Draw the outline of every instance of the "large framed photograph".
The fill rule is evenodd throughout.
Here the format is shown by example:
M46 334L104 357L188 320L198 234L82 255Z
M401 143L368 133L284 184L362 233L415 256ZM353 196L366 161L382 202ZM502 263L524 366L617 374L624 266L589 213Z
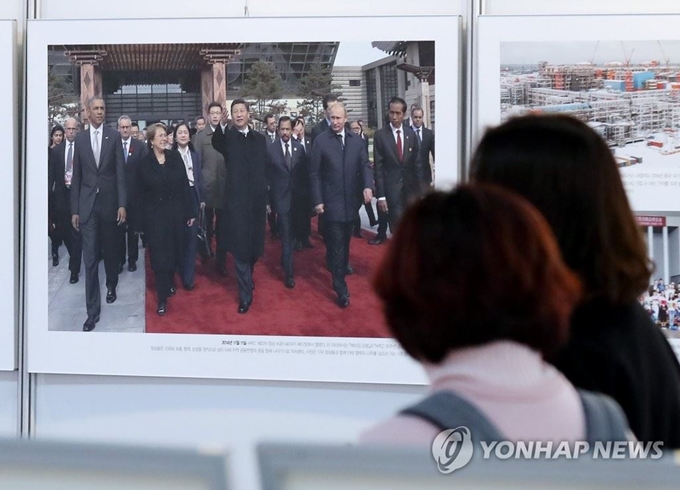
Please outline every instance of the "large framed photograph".
M514 115L530 113L559 113L570 114L588 123L606 139L618 163L631 204L637 213L680 211L680 201L676 198L680 184L680 79L676 76L680 68L680 38L675 27L680 17L670 15L620 16L574 16L480 17L477 76L478 82L477 130L480 137L485 126L495 125Z
M234 213L236 196L217 199L230 207L229 220L220 219L220 204L211 204L211 170L212 133L219 127L240 129L241 123L283 148L282 132L275 134L279 120L293 126L294 150L310 160L312 140L334 109L324 96L330 93L345 106L346 130L361 139L372 159L374 133L398 116L405 128L420 128L432 137L431 152L422 160L432 186L445 188L458 181L459 17L423 17L416 20L428 29L412 34L412 17L339 18L29 21L28 32L27 189L27 316L30 372L418 384L426 382L423 373L390 336L370 283L386 248L374 223L376 200L360 208L350 245L345 279L352 300L348 307L336 296L318 218L310 211L301 221L308 234L292 241L293 281L282 254L286 222L276 212L277 196L270 181L268 222L256 226L265 243L250 271L230 247L225 261L218 235L260 221ZM151 233L165 223L173 202L149 210L155 180L139 170L134 174L141 183L125 192L141 205L142 226L134 226L135 204L128 203L124 222L109 191L130 183L119 177L121 168L128 178L148 160L182 155L188 132L197 155L184 161L188 181L200 185L193 172L194 157L202 161L205 199L196 198L196 216L203 217L197 247L208 244L191 264L191 282L182 263L166 275L159 257L174 245L174 235ZM70 243L51 250L43 229L58 224ZM66 128L63 144L48 150L43 142L56 125ZM249 182L229 183L222 191L247 195ZM243 277L252 277L251 300L242 301ZM443 132L447 140L434 157L434 132ZM237 99L248 101L246 124L237 111L245 105L230 106ZM390 100L399 96L402 116L391 115ZM180 150L163 153L162 145L171 145L175 135ZM76 234L72 217L74 200L79 205ZM88 212L107 217L94 227ZM435 124L435 106L447 114ZM422 134L403 129L406 139ZM394 40L395 32L409 33L407 38ZM161 312L161 292L168 292ZM435 74L443 90L435 91Z
M6 236L0 247L1 252L6 258L6 265L0 272L0 280L4 286L4 291L0 299L0 311L7 320L0 325L0 371L11 371L17 369L17 331L19 255L18 231L19 227L18 176L19 161L18 154L18 127L15 122L18 121L17 110L17 80L15 59L16 31L15 20L0 20L0 58L3 69L0 73L0 102L4 108L5 116L9 124L4 144L5 168L3 177L0 181L0 206L6 210L8 216L4 230Z

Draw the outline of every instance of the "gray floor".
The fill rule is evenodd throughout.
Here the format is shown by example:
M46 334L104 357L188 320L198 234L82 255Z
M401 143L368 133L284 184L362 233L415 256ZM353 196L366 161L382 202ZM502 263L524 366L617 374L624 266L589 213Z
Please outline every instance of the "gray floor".
M101 319L96 325L95 332L145 332L145 286L144 249L140 248L138 268L135 272L128 272L127 263L119 278L116 303L107 304L105 300L106 291L104 265L100 262L99 276L102 299ZM82 331L82 325L86 319L84 266L81 266L80 281L74 285L69 283L70 273L68 269L68 253L64 245L59 248L60 262L57 267L52 267L52 258L47 259L46 264L49 269L49 331Z

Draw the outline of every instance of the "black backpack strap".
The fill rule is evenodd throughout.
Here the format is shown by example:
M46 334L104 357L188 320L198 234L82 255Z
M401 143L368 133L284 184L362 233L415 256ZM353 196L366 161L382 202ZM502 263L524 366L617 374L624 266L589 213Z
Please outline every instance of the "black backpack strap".
M434 393L418 403L401 411L400 415L412 416L420 418L443 430L456 428L460 426L464 426L469 428L473 439L477 441L500 441L505 439L501 433L475 405L455 393L447 391L440 391Z
M619 405L611 398L605 395L578 389L584 412L586 427L586 439L591 445L598 441L606 442L609 441L624 441L628 440L630 431L625 415Z

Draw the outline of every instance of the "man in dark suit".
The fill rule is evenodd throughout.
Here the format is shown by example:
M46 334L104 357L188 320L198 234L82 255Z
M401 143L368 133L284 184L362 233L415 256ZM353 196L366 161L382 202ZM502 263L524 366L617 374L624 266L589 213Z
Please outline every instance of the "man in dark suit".
M282 243L282 265L285 277L284 283L287 288L293 288L295 284L293 276L293 263L292 256L293 244L302 241L301 235L304 231L304 221L309 221L308 206L309 173L304 150L301 144L292 139L292 121L290 117L284 116L278 120L278 131L279 137L275 143L268 146L268 150L270 158L267 168L267 175L270 191L270 212L277 212L279 230Z
M121 140L118 132L103 125L105 118L105 103L102 97L93 97L88 101L87 110L90 128L76 135L73 163L74 168L71 191L72 226L82 232L83 248L83 258L85 266L87 318L83 326L83 331L92 331L100 317L101 305L97 254L102 251L106 271L107 303L113 303L116 299L116 288L118 280L118 266L119 254L117 253L118 235L117 225L125 223L126 211L125 165Z
M361 203L360 192L363 188L363 200L368 203L372 198L372 178L368 156L362 139L350 131L345 130L347 115L345 107L342 103L335 103L330 110L330 129L319 135L313 144L310 160L310 173L312 200L317 213L324 215L324 229L327 253L326 260L331 270L334 290L338 296L337 304L342 308L349 306L349 292L345 281L353 223Z
M388 218L391 230L395 230L404 211L409 202L423 192L423 170L420 158L418 141L415 134L411 128L405 126L403 122L407 106L405 101L398 97L392 97L388 103L390 123L377 131L374 137L374 166L376 193L378 200L378 208L382 211L388 213Z
M213 148L212 141L213 134L220 123L224 110L220 102L212 101L208 107L208 125L194 136L193 144L201 160L203 179L206 192L204 197L206 205L204 212L205 216L206 234L210 243L215 235L217 244L221 241L220 236L222 234L221 225L222 206L226 197L226 170L224 158L220 153ZM226 251L218 248L215 265L218 275L227 276L226 263Z
M420 150L420 156L423 167L424 183L427 186L431 186L433 181L432 176L432 168L430 162L430 154L432 158L432 162L434 162L434 153L435 149L434 136L434 132L423 125L423 118L424 112L422 108L418 107L411 108L410 127L414 131L419 142Z
M311 137L306 133L305 126L305 122L303 117L297 117L293 123L293 135L291 139L300 143L304 150L308 161L312 145ZM307 219L301 225L300 235L299 239L295 244L295 250L300 251L304 248L314 248L310 240L311 232L311 218L315 215L311 210L311 203L309 207Z
M65 243L69 256L70 284L78 283L82 259L82 234L71 226L71 187L73 171L74 140L79 128L79 123L73 118L68 118L64 124L65 139L50 151L49 162L49 187L51 194L49 201L51 209L49 213L53 222L55 236Z
M239 303L238 312L242 314L247 312L253 301L253 277L254 265L263 254L266 216L267 192L266 168L269 155L265 136L248 128L250 106L244 99L235 99L231 105L232 127L226 128L227 111L224 112L223 124L218 124L212 137L212 146L223 155L226 164L227 176L227 189L224 207L220 224L224 231L218 238L218 249L225 249L234 255L239 293Z
M277 125L276 118L273 113L269 113L264 116L265 128L261 133L267 138L267 144L270 145L277 141ZM280 232L278 225L277 213L273 211L267 214L267 221L269 225L271 236L274 239L279 238ZM268 196L269 201L271 202L272 198L270 189Z
M123 115L118 118L118 130L120 134L125 164L126 196L127 200L126 212L127 216L126 222L119 227L120 235L119 251L120 255L119 264L120 273L126 261L126 246L127 252L128 271L133 272L137 270L139 239L138 233L141 228L139 221L141 219L136 192L137 181L137 171L139 163L146 154L148 150L147 146L139 140L132 137L131 131L132 123L129 116Z
M325 118L316 124L312 129L311 138L312 144L317 136L325 132L329 129L330 125L330 107L339 101L335 94L330 93L323 96L322 102Z

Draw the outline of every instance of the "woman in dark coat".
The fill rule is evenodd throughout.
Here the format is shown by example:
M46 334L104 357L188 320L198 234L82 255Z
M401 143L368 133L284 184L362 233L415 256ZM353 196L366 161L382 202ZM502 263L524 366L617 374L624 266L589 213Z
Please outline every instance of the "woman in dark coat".
M206 207L205 198L206 192L203 179L200 155L195 151L191 141L191 133L188 124L182 123L175 127L173 134L173 149L179 151L186 171L192 199L192 204L196 217ZM184 288L190 291L194 289L195 265L198 241L198 223L196 220L193 224L185 227L183 255L178 266Z
M139 196L142 203L142 211L144 231L147 238L147 249L150 254L152 268L155 278L158 302L157 313L161 316L166 313L166 302L168 297L174 294L173 275L182 257L184 231L186 226L193 226L196 216L185 167L179 152L165 149L167 142L166 128L161 124L155 124L147 128L148 143L151 150L140 163L138 176Z
M621 405L638 440L643 442L662 441L665 449L680 448L680 365L665 336L651 321L636 299L649 285L651 267L643 238L630 207L616 163L604 139L584 123L572 117L560 115L531 116L512 119L485 134L472 160L471 170L474 181L499 184L518 192L535 205L547 219L555 234L566 264L578 274L583 283L585 297L572 316L570 342L552 361L577 387L609 394Z

